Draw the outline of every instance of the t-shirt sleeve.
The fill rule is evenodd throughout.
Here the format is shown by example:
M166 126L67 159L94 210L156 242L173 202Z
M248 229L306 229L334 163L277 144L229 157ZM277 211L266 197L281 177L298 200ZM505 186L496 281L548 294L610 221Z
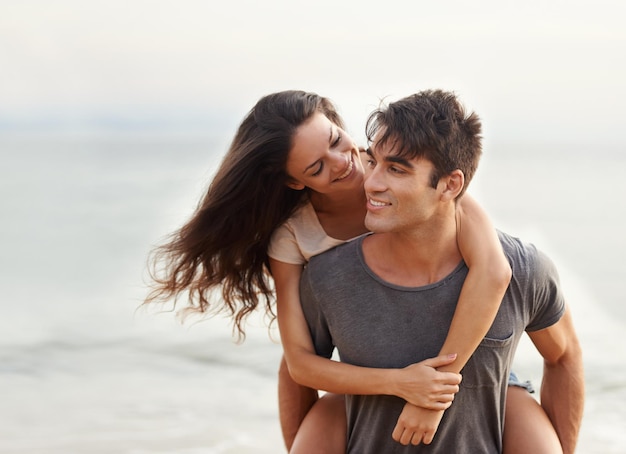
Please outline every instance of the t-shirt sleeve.
M535 331L543 329L553 325L561 318L565 310L565 300L563 295L557 270L552 260L542 252L533 247L534 251L534 262L531 267L530 286L530 296L532 303L531 317L525 331Z
M303 272L300 284L300 295L301 303L305 317L317 355L328 358L332 356L334 349L331 333L321 304L317 301L316 294L313 288L310 269L308 266Z
M306 264L306 261L301 251L293 231L287 222L276 229L272 235L268 249L268 255L272 258L279 261L291 264L302 265Z

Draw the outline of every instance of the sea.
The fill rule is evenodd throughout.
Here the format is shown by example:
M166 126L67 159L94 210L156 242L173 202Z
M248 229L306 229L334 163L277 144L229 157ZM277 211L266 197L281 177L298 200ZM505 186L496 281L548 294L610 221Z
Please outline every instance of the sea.
M277 370L281 355L278 330L259 313L250 317L245 341L238 342L226 317L180 319L173 307L140 307L147 290L146 262L150 250L189 217L206 188L229 143L225 134L198 136L166 134L33 134L2 132L0 140L0 453L13 454L157 454L284 453L277 408ZM626 330L626 308L624 296L626 241L626 144L518 143L486 141L483 159L469 191L487 211L498 228L535 244L556 262L583 348L586 379L586 406L578 453L626 453L626 347L621 336ZM540 384L543 362L529 341L523 341L516 356L515 369L520 377Z

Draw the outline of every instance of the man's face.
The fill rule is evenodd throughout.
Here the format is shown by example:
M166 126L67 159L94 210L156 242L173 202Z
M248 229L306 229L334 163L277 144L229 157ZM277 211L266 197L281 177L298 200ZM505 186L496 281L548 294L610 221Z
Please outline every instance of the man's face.
M432 216L439 205L439 198L437 190L430 185L430 177L434 167L432 163L425 159L411 159L399 158L395 153L392 145L388 143L381 147L375 140L368 151L369 159L367 163L368 169L364 186L367 197L367 210L365 225L370 231L378 233L396 232L407 233L423 226Z

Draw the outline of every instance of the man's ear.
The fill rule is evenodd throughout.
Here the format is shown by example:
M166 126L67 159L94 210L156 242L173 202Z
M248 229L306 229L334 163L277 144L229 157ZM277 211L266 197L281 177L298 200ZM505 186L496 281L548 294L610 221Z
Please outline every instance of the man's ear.
M447 176L440 180L440 184L444 185L443 187L442 198L449 200L455 200L462 191L464 186L464 174L460 169L456 169Z
M294 180L290 179L287 183L287 186L292 189L297 190L302 190L306 187L301 183L297 182Z

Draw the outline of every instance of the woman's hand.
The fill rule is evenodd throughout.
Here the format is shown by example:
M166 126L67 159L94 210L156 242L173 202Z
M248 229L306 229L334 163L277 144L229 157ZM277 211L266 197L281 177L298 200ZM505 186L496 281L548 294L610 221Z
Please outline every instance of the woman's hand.
M443 410L439 411L433 411L411 405L406 403L402 411L392 434L392 438L403 445L409 445L407 444L417 445L421 443L430 444L434 437L444 412Z
M437 368L452 363L457 355L443 355L416 363L399 370L399 378L397 382L398 390L395 394L413 405L430 410L443 410L448 409L454 399L454 395L459 391L459 385L462 378L460 374L449 372L439 372Z

